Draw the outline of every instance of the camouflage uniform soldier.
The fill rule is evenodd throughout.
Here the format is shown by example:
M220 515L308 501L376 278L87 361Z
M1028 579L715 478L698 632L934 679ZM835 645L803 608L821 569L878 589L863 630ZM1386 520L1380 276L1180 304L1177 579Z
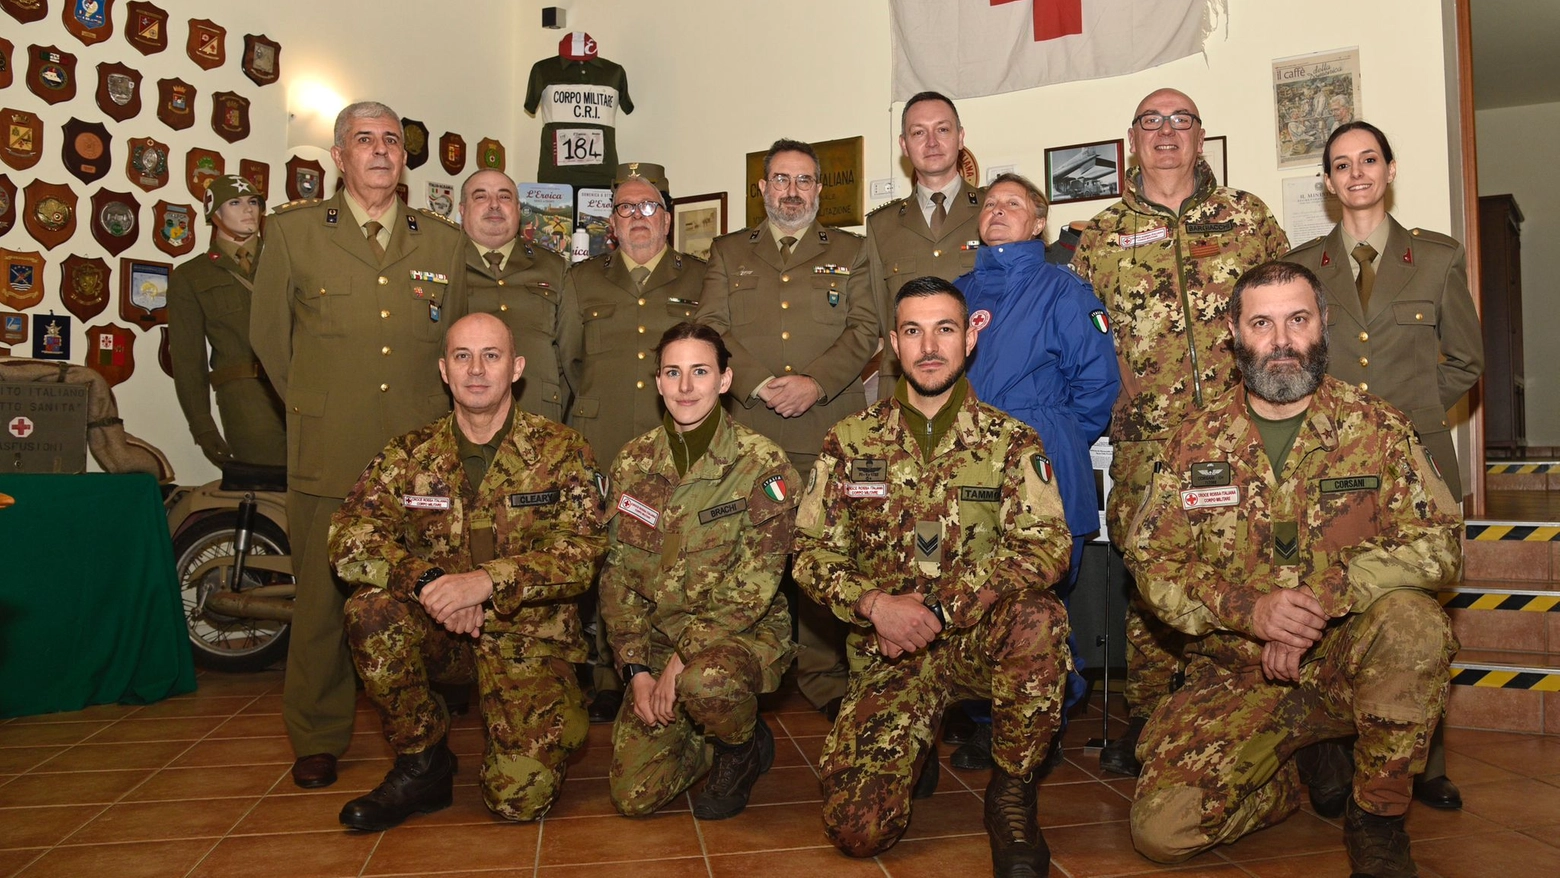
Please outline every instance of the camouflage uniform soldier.
M449 715L429 684L477 679L488 740L480 777L488 808L509 820L538 820L561 791L567 757L584 742L588 723L572 663L584 659L585 649L575 598L587 589L605 550L593 457L580 435L565 427L518 409L510 392L524 365L503 322L489 314L473 314L451 327L440 369L454 396L454 413L392 441L369 467L332 519L329 551L339 577L358 586L346 605L346 626L353 659L398 758L378 789L345 805L339 818L348 828L382 831L415 814L449 806L456 761L445 744Z
M822 761L825 830L833 843L851 856L870 857L892 846L907 828L916 769L932 750L934 731L945 707L958 699L991 698L993 775L985 793L985 818L998 876L1045 874L1050 856L1036 821L1037 773L1060 722L1064 678L1070 667L1065 609L1050 588L1067 569L1071 541L1050 463L1035 430L976 399L962 371L976 340L961 293L948 281L926 276L904 285L896 296L896 328L890 338L905 372L892 397L838 423L827 436L798 513L796 581L810 595L851 626L852 673L841 712L825 743Z
M1224 317L1233 284L1244 270L1288 251L1288 239L1263 202L1254 195L1218 185L1200 153L1204 133L1195 103L1179 91L1161 88L1138 104L1127 137L1142 169L1128 177L1123 199L1095 216L1083 234L1072 264L1106 305L1120 365L1121 389L1110 424L1113 488L1107 504L1108 533L1119 545L1149 482L1165 437L1187 417L1236 383ZM1127 610L1128 667L1126 696L1132 720L1126 733L1101 754L1102 768L1135 776L1139 768L1132 754L1144 722L1170 688L1179 665L1182 640L1134 602Z
M758 774L768 770L774 758L774 738L757 712L757 694L776 690L793 653L787 604L777 593L792 535L797 475L777 445L726 417L718 403L732 381L727 348L713 328L684 322L667 329L657 347L657 384L668 410L663 426L628 443L613 465L609 532L612 547L600 581L600 609L629 694L614 723L610 791L615 807L628 817L649 814L680 794L708 770L711 777L694 804L694 815L717 821L742 812Z
M1447 694L1449 659L1457 644L1432 592L1459 574L1458 509L1405 418L1390 406L1326 375L1325 295L1314 275L1299 265L1276 261L1248 271L1234 290L1229 319L1243 384L1185 421L1168 439L1165 456L1127 540L1127 560L1145 598L1162 620L1192 638L1185 686L1162 702L1145 729L1138 753L1144 763L1131 815L1134 844L1149 859L1172 863L1282 820L1299 806L1299 775L1311 768L1290 757L1315 742L1357 733L1352 787L1345 813L1345 841L1354 875L1415 875L1403 817Z
M195 441L209 461L219 466L230 460L275 466L286 466L285 417L281 401L269 383L250 344L250 298L262 243L259 231L265 201L249 181L235 174L215 178L206 191L205 214L213 229L209 251L182 264L171 275L168 292L169 347L177 396ZM211 414L211 396L214 390L223 425L220 431Z

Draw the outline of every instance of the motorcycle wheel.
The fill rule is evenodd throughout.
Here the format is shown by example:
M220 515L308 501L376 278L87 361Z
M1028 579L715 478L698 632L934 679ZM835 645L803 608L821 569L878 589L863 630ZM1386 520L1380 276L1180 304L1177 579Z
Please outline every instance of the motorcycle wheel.
M263 670L286 657L291 623L269 620L236 618L205 610L205 599L211 593L227 589L228 584L221 568L215 568L198 578L192 572L214 557L233 556L237 511L214 514L196 522L172 541L194 661L200 667L227 672L251 672ZM291 551L285 533L270 519L255 515L249 555L287 554ZM290 575L245 569L239 590L293 581Z

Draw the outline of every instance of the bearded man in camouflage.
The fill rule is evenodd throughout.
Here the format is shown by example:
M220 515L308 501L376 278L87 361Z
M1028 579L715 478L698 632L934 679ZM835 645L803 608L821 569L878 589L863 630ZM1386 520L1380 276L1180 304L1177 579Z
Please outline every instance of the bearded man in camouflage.
M976 341L963 295L950 281L922 276L898 291L891 341L904 373L891 397L843 420L828 432L799 508L795 576L800 587L851 627L852 671L840 713L825 743L821 762L825 831L836 846L851 856L870 857L892 846L909 826L911 798L930 794L935 786L933 736L944 709L958 699L991 698L993 775L985 793L985 817L997 877L1046 875L1050 856L1037 823L1037 773L1060 722L1063 682L1071 665L1066 610L1051 589L1068 567L1071 542L1051 464L1034 429L977 400L963 371Z
M508 326L491 314L477 313L460 319L449 329L439 370L454 399L453 413L392 441L367 469L331 520L329 554L339 578L357 587L345 606L347 635L353 660L397 758L380 787L344 805L339 820L350 829L385 830L413 814L450 806L456 759L447 746L448 712L429 684L477 681L487 742L479 779L488 809L513 821L540 819L561 792L567 757L585 741L588 720L573 665L587 655L575 599L589 588L607 546L598 515L602 500L592 452L578 432L518 408L510 389L524 369Z
M1174 430L1126 541L1126 558L1142 594L1159 619L1192 638L1185 686L1164 700L1147 723L1138 752L1144 763L1130 817L1134 844L1148 859L1171 864L1284 819L1298 807L1302 778L1315 785L1317 767L1295 754L1317 742L1356 734L1352 788L1345 812L1345 844L1354 875L1403 877L1416 874L1404 825L1414 775L1423 769L1430 737L1447 696L1449 660L1457 645L1434 592L1459 574L1459 506L1431 464L1406 417L1379 400L1327 375L1326 297L1314 274L1298 264L1270 261L1247 272L1233 289L1228 320L1242 382Z

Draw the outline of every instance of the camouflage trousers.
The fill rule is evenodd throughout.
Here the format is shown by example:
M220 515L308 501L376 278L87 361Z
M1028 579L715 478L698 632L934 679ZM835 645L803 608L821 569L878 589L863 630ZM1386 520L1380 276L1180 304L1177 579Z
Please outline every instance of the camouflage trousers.
M712 738L728 744L741 744L752 738L758 713L757 695L777 689L790 656L768 667L737 637L717 643L685 661L684 670L677 676L675 720L666 726L649 726L634 713L634 687L626 686L622 705L613 727L613 754L609 775L610 795L616 809L625 816L649 815L680 795L709 770L713 757ZM659 676L670 657L670 649L651 653L653 671Z
M1125 627L1127 673L1124 694L1131 716L1147 719L1172 688L1174 677L1184 669L1183 650L1187 641L1186 636L1163 623L1135 592L1126 608ZM1110 473L1113 483L1106 511L1110 537L1119 546L1128 538L1132 522L1152 479L1154 464L1161 455L1163 443L1156 441L1113 442L1113 455Z
M1051 591L1035 589L1009 594L999 599L975 627L958 631L945 630L926 650L891 660L874 653L853 673L839 716L825 741L821 763L825 832L833 843L848 855L867 858L891 847L908 828L915 775L947 705L964 699L992 700L992 757L1008 774L1026 776L1042 761L1059 726L1066 676L1072 665L1066 642L1069 630L1065 607Z
M1185 686L1165 699L1146 727L1137 754L1144 764L1131 812L1132 839L1139 852L1158 863L1177 863L1219 843L1231 843L1250 832L1281 822L1298 808L1302 787L1292 755L1314 742L1356 734L1353 796L1363 810L1382 816L1404 814L1411 799L1412 777L1423 769L1430 740L1447 698L1449 661L1457 646L1446 617L1433 597L1413 589L1388 593L1363 612L1335 621L1304 661L1299 685L1265 681L1260 668L1226 669L1204 657L1192 656Z
M381 589L361 588L346 602L346 625L352 656L368 695L381 718L388 741L397 754L418 753L441 742L449 728L449 715L429 684L477 681L487 738L480 779L488 809L510 820L529 821L542 817L560 794L569 755L584 743L589 722L572 664L553 655L527 656L523 636L484 632L479 639L453 635L432 620L417 604L399 601Z

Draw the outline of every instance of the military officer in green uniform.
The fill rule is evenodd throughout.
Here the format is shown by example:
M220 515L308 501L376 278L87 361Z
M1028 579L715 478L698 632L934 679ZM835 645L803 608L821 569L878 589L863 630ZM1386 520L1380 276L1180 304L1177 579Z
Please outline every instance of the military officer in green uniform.
M518 352L527 362L518 397L522 409L562 423L567 395L561 376L557 343L559 309L567 260L550 250L519 239L520 213L515 183L501 171L484 168L469 176L462 186L460 206L461 223L469 239L465 254L470 311L496 314L513 332Z
M335 761L351 741L355 697L353 672L344 637L343 594L330 570L326 547L330 516L386 441L448 412L449 399L432 365L441 356L444 328L466 311L465 240L458 227L432 212L411 210L395 196L406 158L399 115L382 103L362 102L346 106L337 117L332 155L346 186L330 199L284 205L268 220L265 251L256 275L250 341L286 408L288 443L288 514L297 585L282 714L296 754L294 781L307 789L335 782Z
M973 270L979 242L978 223L983 192L965 181L959 171L959 158L964 142L964 130L952 100L939 93L926 90L911 97L902 111L899 143L915 172L912 194L874 210L866 220L866 237L871 285L880 315L884 316L879 386L882 397L891 390L899 371L887 339L893 327L889 323L894 295L907 280L930 274L950 281Z
M1414 774L1421 771L1447 695L1449 662L1457 643L1434 594L1459 573L1461 515L1406 417L1380 400L1328 375L1327 297L1315 275L1296 263L1270 262L1246 271L1233 290L1227 317L1241 382L1187 417L1171 434L1125 543L1126 558L1143 597L1160 619L1190 637L1185 686L1161 701L1144 730L1138 752L1143 764L1130 817L1134 844L1149 859L1169 864L1281 821L1299 807L1302 777L1319 766L1299 764L1319 741L1357 734L1344 816L1344 840L1353 875L1402 878L1416 874L1404 823Z
M231 460L278 467L286 464L285 420L281 402L267 379L250 344L250 299L261 247L260 221L264 211L264 198L249 181L235 174L214 178L205 193L205 215L213 230L208 252L179 265L171 275L168 292L169 347L176 393L194 439L208 460L218 466ZM211 414L210 400L214 389L222 424L220 431Z
M489 314L472 314L451 326L438 370L454 396L454 412L392 441L371 464L333 517L329 551L337 573L356 587L345 608L353 658L397 758L380 787L346 804L339 818L349 828L378 832L415 814L449 806L456 760L445 742L450 716L430 683L477 681L487 741L479 777L485 802L494 813L515 821L539 820L561 793L568 756L585 741L588 721L572 664L586 655L575 599L588 588L607 545L598 513L601 501L593 455L577 433L543 417L517 410L510 388L524 370L506 325Z
M566 276L560 320L559 349L565 375L574 397L565 421L584 435L601 462L612 461L625 444L660 424L664 409L655 387L655 342L670 326L691 319L698 307L705 273L705 261L669 248L667 240L671 220L664 169L660 165L634 162L617 166L613 211L607 222L618 249L572 265ZM592 721L611 723L622 700L622 683L607 646L604 627L598 624Z
M867 275L867 253L860 237L816 222L822 186L820 163L811 145L784 138L775 142L765 156L763 181L758 182L764 198L767 222L714 240L697 319L721 332L731 353L734 375L729 410L737 421L772 439L786 452L799 472L810 470L830 426L866 405L860 374L879 343L878 311ZM803 601L799 609L798 686L811 703L828 713L835 712L847 685L841 629L828 613Z
M716 331L702 324L680 323L666 330L655 347L658 391L668 407L663 424L627 444L612 466L609 510L611 549L601 577L601 611L630 693L614 723L610 789L614 805L627 816L647 815L675 798L708 771L710 778L693 803L694 816L708 820L727 819L744 810L756 779L773 764L775 740L758 712L758 694L777 689L792 656L789 611L778 590L791 544L797 476L783 452L772 441L729 419L718 403L732 381L728 352Z
M798 509L795 575L800 586L851 628L853 665L849 690L820 758L826 834L850 856L870 857L894 845L909 824L917 772L936 758L932 740L944 709L958 699L991 698L993 771L985 796L985 819L997 877L1046 875L1050 855L1037 823L1038 770L1060 724L1064 680L1071 665L1066 610L1051 588L1068 568L1071 542L1051 464L1034 429L977 399L963 371L976 342L963 295L951 282L926 276L909 282L896 293L896 328L890 340L906 369L891 397L843 420L829 432Z

